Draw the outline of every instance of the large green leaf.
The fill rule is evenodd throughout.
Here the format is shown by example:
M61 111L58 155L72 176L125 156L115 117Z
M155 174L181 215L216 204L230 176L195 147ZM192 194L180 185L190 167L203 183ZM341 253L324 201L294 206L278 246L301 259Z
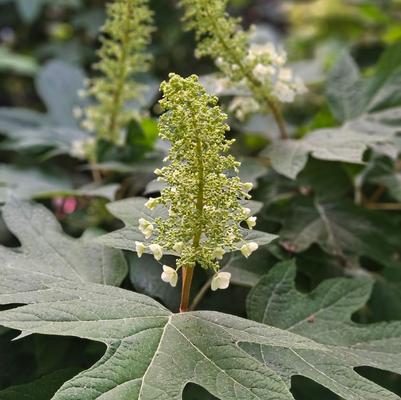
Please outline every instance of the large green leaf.
M82 69L59 60L54 60L46 63L36 78L35 83L39 94L47 109L47 114L42 114L26 109L0 108L0 132L6 135L10 139L9 143L2 144L2 148L23 149L35 147L55 148L54 154L61 153L71 153L73 141L83 140L89 137L88 133L78 128L78 123L73 114L73 108L86 105L86 101L79 98L78 91L84 87L85 76Z
M400 373L401 367L396 361L400 345L401 325L394 324L378 333L375 329L372 334L381 339L378 344L365 344L360 346L346 343L336 334L321 344L297 334L263 324L216 312L194 312L179 314L172 314L153 299L115 287L62 278L63 269L57 279L41 279L39 287L30 274L24 275L17 283L11 279L2 279L0 287L0 300L4 303L30 304L0 312L0 324L21 331L20 338L34 333L77 337L105 343L106 347L105 355L92 367L67 382L53 395L52 400L93 400L97 399L110 400L180 400L184 389L188 383L196 383L221 400L282 400L293 400L288 385L288 368L284 372L280 367L292 355L308 355L313 362L328 361L324 366L332 379L337 377L339 359L338 352L342 351L341 361L346 372L349 368L352 373L342 376L369 397L357 397L354 392L346 392L346 400L373 399L369 394L374 393L384 399L397 399L398 397L353 373L349 366L364 365L378 365ZM15 261L6 259L0 266L1 275ZM274 357L261 359L260 354L268 349ZM312 379L320 381L320 375L314 374ZM251 352L255 348L259 349L258 355ZM41 257L36 254L31 259Z
M124 257L119 251L102 247L84 239L74 239L64 234L61 227L55 218L47 209L40 205L33 205L27 202L14 199L3 207L2 215L9 229L20 241L21 247L16 249L0 246L1 278L1 287L7 284L8 291L2 291L0 295L0 304L10 302L18 302L19 296L15 294L26 291L26 297L30 296L31 290L42 290L43 297L48 295L46 283L63 277L78 282L92 282L113 285L119 285L127 273L127 267Z
M85 74L81 69L74 66L58 60L54 60L47 63L40 72L36 81L36 86L39 94L47 108L51 121L57 125L75 127L77 126L77 122L73 115L73 108L82 103L78 95L79 90L84 89Z
M280 240L287 248L291 248L293 252L301 252L309 248L312 244L316 243L328 253L337 256L350 265L347 266L356 266L359 257L365 256L381 264L392 265L396 262L397 243L400 239L399 229L395 226L389 218L381 214L366 210L356 206L350 202L323 201L306 197L297 197L291 205L289 213L282 217L283 228L280 232Z
M340 161L350 163L363 164L363 155L368 148L376 145L390 142L388 136L379 134L363 134L354 129L345 126L341 128L333 128L321 129L308 134L305 138L298 140L294 140L276 141L261 154L270 157L274 169L278 172L290 178L294 179L306 165L309 154L318 159L332 161Z
M250 293L248 299L248 313L251 318L309 338L330 348L331 352L323 352L312 350L289 350L281 353L271 346L246 345L247 350L256 357L274 365L274 370L278 373L290 384L290 377L294 375L304 376L319 383L345 399L359 400L400 399L400 397L380 387L356 373L353 368L363 365L394 372L401 373L401 322L362 325L351 321L351 315L364 306L371 292L372 282L367 279L348 279L342 278L326 280L310 294L303 294L297 291L294 283L296 271L294 262L289 261L277 265L269 274L264 277Z
M137 197L139 198L131 198L107 204L108 210L116 217L120 219L125 223L125 227L116 231L109 233L98 238L97 242L103 245L126 250L135 251L135 241L144 241L144 237L138 228L138 219L144 217L151 221L157 217L167 217L167 210L161 206L156 207L156 209L152 211L145 207L146 198ZM260 245L266 245L278 237L278 236L255 230L243 229L244 236L245 240L257 242ZM243 205L250 208L254 214L260 211L261 203L250 201ZM178 255L173 251L165 251L164 255ZM151 253L149 249L146 249L146 252Z
M318 159L351 163L362 163L365 151L369 148L373 148L394 158L399 150L396 145L396 135L401 126L401 69L400 64L401 42L387 49L382 57L373 76L365 80L360 77L358 68L350 56L344 56L335 67L329 77L327 87L327 98L333 114L342 124L338 127L318 130L311 133L299 140L291 140L275 142L262 153L271 158L273 168L278 172L290 178L294 179L305 166L309 155Z

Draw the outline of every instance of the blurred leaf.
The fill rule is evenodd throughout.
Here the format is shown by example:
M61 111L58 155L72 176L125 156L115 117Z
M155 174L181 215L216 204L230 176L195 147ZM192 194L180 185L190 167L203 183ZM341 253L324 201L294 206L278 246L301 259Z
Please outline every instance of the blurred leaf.
M355 117L355 109L359 110L361 107L361 103L365 101L365 99L361 97L360 92L363 84L360 76L358 67L350 55L346 53L338 62L331 72L328 78L326 90L327 94L327 98L333 114L338 121L345 121L354 117Z
M84 85L85 75L81 69L56 59L47 63L40 72L37 78L36 83L37 89L46 106L49 113L49 117L51 121L62 126L77 127L77 122L73 115L73 111L74 107L79 106L82 102L78 95L78 91L84 89Z
M261 154L270 157L274 169L285 176L294 179L305 166L307 162L309 154L318 159L330 161L339 161L351 163L363 164L363 155L368 148L380 143L386 143L390 141L387 135L374 134L363 134L355 130L344 127L345 128L335 128L321 129L308 134L305 138L298 140L294 140L276 141Z
M101 186L91 184L75 189L74 189L71 181L65 177L47 174L38 170L33 168L27 169L22 169L8 165L0 164L0 203L5 202L14 196L23 199L32 199L61 197L72 196L80 197L84 196L93 197L102 197L110 200L114 200L115 194L119 186L118 184L112 184Z
M34 76L38 70L39 66L33 57L15 53L4 47L0 47L0 71L4 72L5 71L30 76ZM30 1L25 1L25 3L30 3Z

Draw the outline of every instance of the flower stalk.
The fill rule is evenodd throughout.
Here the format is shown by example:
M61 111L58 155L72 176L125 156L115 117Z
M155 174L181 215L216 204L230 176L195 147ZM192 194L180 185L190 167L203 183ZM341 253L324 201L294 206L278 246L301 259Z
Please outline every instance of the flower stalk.
M177 271L182 269L182 294L180 312L188 311L194 271L196 267L212 270L214 274L212 290L224 289L229 286L230 274L219 272L220 267L219 262L227 251L240 250L247 257L257 248L257 244L252 242L248 243L243 239L243 229L240 223L246 223L251 229L256 223L256 218L250 215L251 211L240 203L250 198L249 192L253 184L241 182L238 176L240 163L232 156L227 154L234 140L226 140L225 133L230 129L226 123L227 116L221 111L216 97L208 95L195 75L185 78L171 73L169 81L162 83L163 99L159 102L166 112L160 117L159 134L161 138L170 142L170 149L163 168L154 170L159 179L167 184L158 198L150 198L145 204L151 211L161 206L165 210L163 217L159 216L150 221L143 218L138 219L139 228L146 239L146 243L136 242L136 248L139 256L147 249L153 254L156 260L161 260L164 250L177 255L176 268L163 265L162 280L175 287L177 280Z
M241 28L239 19L229 17L226 12L227 0L216 0L212 2L208 0L179 0L186 10L184 18L188 29L195 30L198 45L196 51L196 57L210 56L223 74L225 81L223 86L234 87L247 94L235 97L228 110L234 111L238 119L244 119L248 113L259 111L271 112L278 128L282 139L287 139L288 135L282 113L279 106L279 102L292 102L296 94L304 93L306 89L299 77L294 77L290 69L284 67L286 56L284 52L278 52L271 43L260 46L249 44L250 34Z

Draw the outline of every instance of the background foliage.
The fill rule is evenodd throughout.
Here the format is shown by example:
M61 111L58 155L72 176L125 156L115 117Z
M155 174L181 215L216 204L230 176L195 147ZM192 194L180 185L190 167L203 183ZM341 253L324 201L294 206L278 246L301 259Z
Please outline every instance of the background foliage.
M212 293L206 289L210 277L203 271L198 271L192 292L204 294L197 299L197 309L222 312L268 324L328 345L326 335L353 337L357 325L401 320L401 129L401 4L399 0L315 0L311 1L233 0L230 4L230 13L243 17L245 26L256 24L256 41L271 40L287 48L292 66L308 86L310 92L283 110L291 140L281 141L270 115L253 115L242 122L230 114L231 135L237 139L233 152L243 161L241 172L243 180L255 183L253 198L258 201L258 230L278 236L276 240L263 247L247 261L231 253L223 259L224 270L232 273L232 284L228 290ZM99 29L105 18L104 0L0 0L0 203L13 199L36 200L51 210L67 234L77 239L65 236L50 223L57 234L52 240L69 255L65 241L89 255L82 258L99 257L97 247L83 245L84 241L108 232L100 241L114 240L113 246L124 250L124 258L113 250L96 264L108 265L111 257L117 268L106 278L99 275L85 279L80 290L90 298L93 288L86 281L118 286L156 299L173 312L177 311L180 292L160 281L160 266L148 254L139 260L130 250L130 240L117 235L136 218L133 206L131 216L125 198L151 195L160 190L152 171L160 165L165 149L157 139L158 85L172 71L184 75L199 74L210 91L215 90L214 65L209 59L194 59L194 34L184 31L180 19L182 12L175 0L151 0L156 28L150 48L154 61L149 72L137 76L147 87L143 99L130 104L142 117L129 122L124 147L101 143L97 156L97 167L102 173L102 182L93 182L90 164L74 155L74 141L87 138L73 114L74 108L87 103L77 95L96 58ZM49 399L64 382L94 364L104 354L104 346L96 342L70 337L32 335L15 342L16 331L0 327L0 399L15 399L35 388L43 392L33 393L33 399ZM285 364L283 355L265 344L258 355L254 344L247 350L249 354L277 359L277 369L292 382L291 392L297 400L330 399L340 398L324 387L329 385L288 356ZM401 397L400 376L383 369L400 373L401 358L380 365L372 355L371 367L360 367L353 357L337 361L343 369L357 367L355 374L367 378ZM0 241L4 246L14 247L24 242L21 232L0 220ZM216 398L199 386L189 384L185 389L184 400L204 400ZM44 268L59 256L53 254L45 261L32 261L32 268ZM16 262L36 259L26 250ZM316 358L315 350L302 349L312 363ZM221 93L221 103L227 106L230 93ZM275 291L278 287L282 301L275 303ZM399 355L396 343L391 349Z

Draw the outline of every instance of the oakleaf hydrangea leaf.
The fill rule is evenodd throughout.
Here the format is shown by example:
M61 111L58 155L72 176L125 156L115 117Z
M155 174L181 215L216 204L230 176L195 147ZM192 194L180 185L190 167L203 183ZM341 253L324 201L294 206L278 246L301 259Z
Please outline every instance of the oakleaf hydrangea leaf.
M295 263L291 260L276 265L250 292L247 303L248 313L252 319L285 329L325 345L331 351L325 352L310 350L293 350L279 351L270 346L245 345L245 349L270 365L274 365L273 369L289 383L292 375L302 375L319 383L345 399L356 400L399 399L400 397L364 378L354 371L355 366L368 366L401 374L401 322L381 323L364 325L351 322L351 315L362 307L369 298L372 287L372 281L368 279L354 279L338 278L325 281L312 292L308 294L298 292L294 283L296 271Z
M15 199L3 206L2 215L9 229L20 241L21 247L16 249L0 246L0 264L1 288L5 287L8 290L0 290L0 303L17 302L20 297L16 293L26 292L27 298L31 296L33 301L38 293L42 298L56 298L47 289L46 283L60 279L66 279L76 282L92 282L113 285L120 285L127 272L127 265L122 253L116 250L105 248L88 240L72 238L64 234L61 227L53 215L44 207Z
M324 347L313 342L282 330L236 317L214 312L195 312L180 314L172 314L152 299L135 293L109 286L79 282L57 280L46 284L48 290L62 294L64 298L58 301L38 301L32 304L0 313L0 324L22 331L21 337L34 333L75 336L105 343L107 347L105 354L93 367L65 383L54 396L52 400L129 399L142 399L179 400L186 385L190 382L198 384L220 399L224 400L241 399L245 400L254 399L293 399L283 380L267 366L252 357L239 347L239 342L249 342L268 345L285 349L320 349L324 352ZM18 302L31 301L33 297L21 292ZM8 290L2 285L1 291Z

